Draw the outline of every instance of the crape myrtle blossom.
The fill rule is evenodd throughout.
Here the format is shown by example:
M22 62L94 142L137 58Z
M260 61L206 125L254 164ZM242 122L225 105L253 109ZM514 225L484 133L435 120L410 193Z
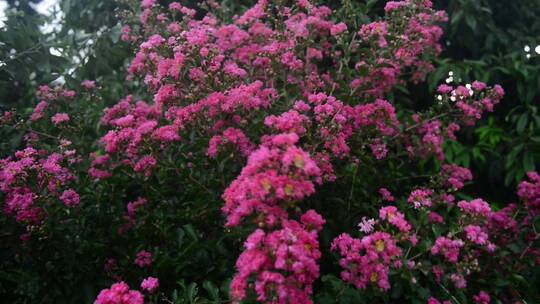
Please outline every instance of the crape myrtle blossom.
M136 256L134 263L135 264L141 268L143 268L151 265L152 263L152 254L149 252L144 250L137 253Z
M0 160L0 190L6 195L3 208L5 213L11 215L19 222L36 225L40 224L45 216L44 210L50 198L55 198L61 201L68 207L72 207L79 204L80 200L79 196L73 189L66 189L66 186L75 180L75 177L65 163L65 157L59 153L54 153L47 155L46 151L39 151L28 146L26 149L16 152L14 157L10 157Z
M402 232L407 232L411 229L411 225L405 220L404 215L404 214L396 210L399 210L394 206L386 206L388 207L384 207L379 210L379 216L381 220L385 220L397 228Z
M243 218L255 213L260 214L258 218L259 226L272 226L279 220L287 217L286 212L280 207L280 203L299 201L315 192L315 183L321 183L321 171L314 160L304 151L294 145L298 140L298 136L293 133L278 135L266 138L267 142L249 156L247 163L239 176L225 191L223 195L225 202L223 210L227 217L227 226L238 226Z
M377 288L384 290L390 289L389 275L389 271L393 264L402 254L402 250L397 246L396 242L390 234L383 232L377 231L360 239L356 239L345 233L334 239L332 246L332 250L338 251L342 257L339 263L345 270L341 273L341 279L354 285L360 289L364 289L371 285Z
M122 281L118 283L114 283L109 289L105 289L101 291L94 302L94 304L144 304L144 296L138 291L134 290L130 290L128 285Z
M159 286L159 280L156 278L152 277L148 277L143 280L141 284L141 289L146 291L150 293L154 293Z
M431 255L442 255L448 262L455 263L458 261L460 250L464 245L464 243L461 239L454 240L444 237L438 237L434 245L431 249Z
M423 56L438 54L442 47L437 43L443 31L434 23L447 20L444 13L431 10L431 1L398 1L386 6L388 17L353 30L345 23L331 22L331 9L302 1L294 4L295 10L262 0L230 23L221 23L213 14L194 20L194 11L174 2L168 8L174 14L181 14L186 23L169 22L151 1L144 2L141 22L148 35L139 39L131 27L123 27L123 40L135 41L139 48L129 68L129 78L141 77L153 99L147 102L134 100L130 95L105 112L101 123L111 129L101 140L108 158L102 162L122 163L149 177L159 168L161 159L151 147L156 144L164 148L189 142L188 132L195 126L208 139L205 154L211 158L218 158L222 152L231 152L246 159L245 167L223 193L226 227L254 224L257 228L248 238L243 252L237 262L237 273L230 287L234 301L240 301L253 292L257 301L267 303L280 302L311 303L311 284L318 276L318 245L316 233L306 227L305 221L292 218L305 198L314 194L317 186L335 179L332 160L349 158L351 151L350 141L359 134L367 139L374 158L382 160L393 152L395 142L405 141L411 157L427 158L433 155L442 160L442 143L459 129L460 121L435 120L419 115L411 117L412 124L419 124L404 136L399 133L405 123L398 121L394 106L383 97L401 80L402 73L411 73L414 82L421 80L434 67ZM368 235L361 242L367 256L381 255L381 262L362 261L373 270L354 282L362 287L370 282L385 290L389 288L388 269L402 252L391 234L372 230L376 222L366 221L362 228ZM318 66L319 61L334 55L331 51L332 40L348 33L357 31L358 39L353 46L372 50L367 57L354 58L358 76L344 85L341 76ZM276 70L283 74L289 84L298 88L303 96L285 108L271 76ZM393 206L380 209L380 219L407 235L412 228L400 210ZM267 255L282 243L309 244L306 249L292 252L294 264L282 263L279 256ZM367 102L351 105L328 93L336 89L349 91L349 95L367 98ZM419 189L411 203L428 209L432 206L430 189ZM489 110L488 102L475 104L478 93L463 99L463 105L456 110L472 107L478 111ZM263 114L264 133L254 136L248 129L248 121ZM158 35L151 27L153 18L168 23ZM492 98L494 105L499 98L486 87L475 85L475 89ZM462 174L448 181L458 188L469 176ZM96 159L93 172L96 177L108 175ZM274 9L286 16L282 24L275 24ZM320 141L315 150L304 143L306 137ZM395 201L390 192L382 194L386 201ZM415 234L406 236L414 245L418 242ZM311 41L329 41L319 45ZM453 88L445 92L451 97Z
M319 267L317 262L321 255L317 238L317 235L325 221L315 211L311 210L302 215L300 222L292 220L280 220L281 227L268 232L258 229L249 236L244 245L245 249L236 262L238 272L231 283L231 294L234 302L238 302L246 297L248 286L253 286L257 301L262 302L291 303L311 303L310 296L313 292L311 285L319 275Z
M442 168L442 176L445 180L448 186L450 186L455 189L458 190L464 187L465 182L472 180L472 175L469 169L465 168L452 164L445 164Z
M525 205L528 215L526 219L527 222L531 221L534 217L540 215L540 175L536 172L529 172L527 175L529 181L524 181L519 184L517 193L520 199L524 201Z

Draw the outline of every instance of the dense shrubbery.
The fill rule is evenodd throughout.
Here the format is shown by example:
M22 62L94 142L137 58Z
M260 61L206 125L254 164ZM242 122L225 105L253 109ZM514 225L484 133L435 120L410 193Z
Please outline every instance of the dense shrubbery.
M110 83L87 80L75 87L44 85L37 90L38 103L31 113L5 112L1 119L3 133L24 133L24 146L0 162L0 187L9 243L0 286L12 302L97 303L218 303L222 302L301 303L351 303L403 301L417 303L511 303L538 300L539 253L540 176L532 171L517 189L519 201L500 208L461 190L476 177L466 168L445 161L444 146L456 140L456 134L490 113L506 94L501 86L475 81L468 84L440 84L429 100L406 102L401 98L408 85L421 83L435 68L433 59L443 51L439 42L446 13L434 10L429 0L387 1L383 17L369 23L363 13L373 2L360 5L346 1L336 10L303 1L261 1L231 20L220 5L210 0L197 10L174 2L165 7L150 0L139 3L125 2L121 38L137 50L127 69L126 81L134 91L113 105L101 94Z

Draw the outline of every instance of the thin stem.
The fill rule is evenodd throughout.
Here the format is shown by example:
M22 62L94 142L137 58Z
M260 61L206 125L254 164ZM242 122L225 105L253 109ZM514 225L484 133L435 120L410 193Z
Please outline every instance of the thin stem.
M440 283L437 284L452 298L455 303L460 304L462 303L454 296Z
M49 138L58 140L59 138L58 136L54 136L43 132L37 131L31 128L22 126L21 124L17 124L19 125L11 126L7 126L14 130L23 130L23 131L35 133L39 135L44 136Z

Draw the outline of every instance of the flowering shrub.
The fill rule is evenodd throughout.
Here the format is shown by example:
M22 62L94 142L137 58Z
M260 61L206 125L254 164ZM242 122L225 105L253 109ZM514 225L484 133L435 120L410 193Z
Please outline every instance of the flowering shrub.
M444 143L455 139L460 128L471 127L504 98L504 89L477 81L466 85L440 85L429 108L420 109L402 100L398 90L410 83L420 83L433 69L433 58L441 52L439 23L448 21L444 12L434 10L430 0L388 1L383 19L361 24L350 2L337 11L305 1L261 1L231 20L220 17L221 6L210 0L203 8L207 14L172 1L166 8L151 0L144 0L126 15L121 38L134 46L136 53L129 65L127 79L137 90L109 107L100 106L99 85L86 79L77 90L42 85L36 95L41 100L26 120L20 121L11 111L3 114L2 124L25 132L26 147L0 162L0 189L4 194L4 212L26 230L20 250L25 260L41 259L40 251L54 250L50 243L63 241L83 259L73 267L81 286L90 284L82 274L89 270L97 280L88 289L103 288L93 303L177 303L229 299L234 303L322 303L403 300L430 303L487 303L496 299L507 303L538 295L525 293L528 287L509 280L532 275L540 262L537 227L540 196L540 177L534 172L518 188L521 204L510 204L499 210L480 198L472 199L460 191L474 178L468 169L445 162ZM141 287L141 291L131 290L125 282ZM205 291L199 298L196 285L201 284Z

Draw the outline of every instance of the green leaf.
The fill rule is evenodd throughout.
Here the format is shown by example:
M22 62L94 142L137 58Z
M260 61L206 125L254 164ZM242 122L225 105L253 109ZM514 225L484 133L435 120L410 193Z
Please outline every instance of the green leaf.
M516 131L519 133L523 133L524 130L527 124L528 120L528 113L523 113L520 117L517 123L516 127Z
M466 15L465 20L468 26L474 31L476 30L477 25L477 21L475 17L475 16L470 15Z
M203 287L210 295L211 299L215 300L219 300L219 289L210 281L204 281L203 286Z
M525 152L523 159L523 167L525 171L526 172L533 171L535 170L535 166L534 155L531 153L527 152Z

